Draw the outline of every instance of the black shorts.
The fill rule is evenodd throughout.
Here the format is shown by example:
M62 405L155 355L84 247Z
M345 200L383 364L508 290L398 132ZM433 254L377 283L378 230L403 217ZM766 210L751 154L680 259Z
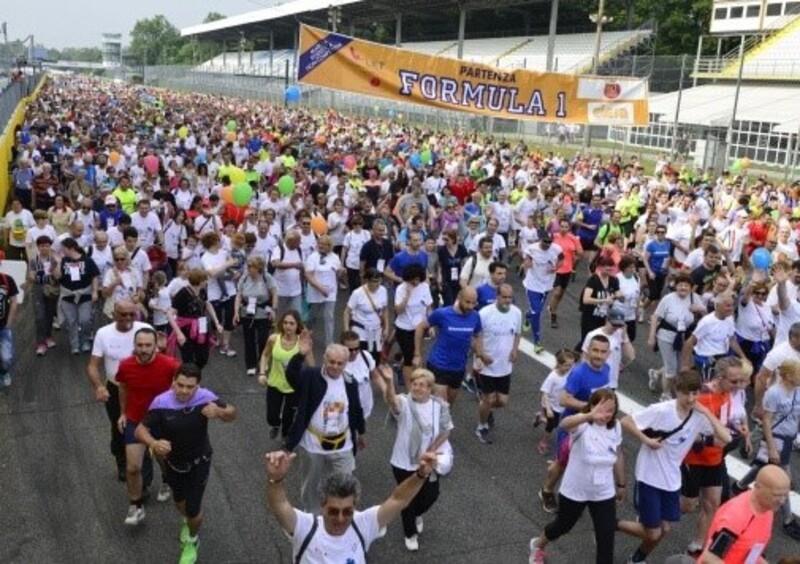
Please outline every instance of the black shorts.
M580 238L580 241L583 251L597 251L598 249L594 242L595 238L589 239Z
M207 483L210 470L210 457L194 466L186 473L179 472L171 468L168 461L165 464L165 472L163 478L165 482L169 485L172 491L173 498L176 503L185 502L185 508L187 516L191 518L199 515L205 488Z
M233 331L235 328L233 324L234 310L235 301L233 297L230 297L224 300L216 300L211 302L216 314L218 320L224 331Z
M563 289L561 290L566 290L571 280L572 273L558 273L555 278L554 287L559 287Z
M715 466L705 466L682 464L681 469L682 482L681 495L688 498L695 498L699 497L700 489L710 487L721 487L726 474L724 465L720 464Z
M489 376L481 374L478 379L478 385L482 394L490 394L495 393L503 395L508 395L510 390L510 375L497 377L493 376Z
M413 365L414 347L414 339L415 331L411 330L411 331L402 329L398 327L395 327L395 337L402 354L403 360L403 366L409 367Z
M667 277L667 273L663 273L661 274L656 274L654 279L647 278L647 282L648 300L652 301L656 301L661 299Z
M452 389L456 389L460 388L464 378L464 370L457 371L453 371L437 368L427 363L426 368L434 374L436 385L446 386Z
M545 432L550 433L554 430L558 428L559 423L560 419L560 413L553 411L553 417L546 417Z

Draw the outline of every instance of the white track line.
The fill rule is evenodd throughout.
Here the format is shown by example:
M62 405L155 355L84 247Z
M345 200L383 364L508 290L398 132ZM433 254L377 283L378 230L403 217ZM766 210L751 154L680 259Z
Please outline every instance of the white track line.
M556 361L554 355L547 351L537 354L534 350L533 342L525 338L521 338L519 349L522 353L551 370L555 367ZM729 475L737 480L742 479L749 469L748 465L732 455L726 456L726 465ZM633 414L645 408L645 406L618 390L617 393L620 411L629 414ZM800 516L800 494L794 491L790 492L790 500L792 512L797 516Z

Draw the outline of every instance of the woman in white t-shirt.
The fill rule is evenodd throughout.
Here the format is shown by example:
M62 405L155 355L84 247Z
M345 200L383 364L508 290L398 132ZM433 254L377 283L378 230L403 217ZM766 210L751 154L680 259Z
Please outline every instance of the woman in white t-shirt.
M130 255L124 247L119 247L113 251L114 267L105 272L102 282L102 293L106 300L104 305L103 312L109 319L113 318L114 304L121 300L128 300L137 305L139 319L146 319L146 312L143 306L145 291L141 271L131 268Z
M208 275L207 295L209 303L213 306L218 320L223 329L220 350L221 354L231 357L236 355L236 351L230 346L230 337L233 330L234 304L236 293L236 287L232 276L231 269L236 263L229 253L221 248L221 240L218 233L212 231L204 233L201 237L201 243L205 251L201 257L202 268Z
M662 370L649 369L650 389L654 391L662 390L662 401L670 399L674 396L674 381L681 363L681 351L687 329L695 322L695 315L706 310L699 296L692 291L692 281L689 273L679 273L674 280L674 291L662 298L650 320L648 347L659 350L663 365Z
M596 560L597 564L612 564L616 523L616 503L624 498L625 486L625 467L621 448L622 438L621 426L616 417L618 406L615 393L607 389L599 389L592 394L582 412L565 418L560 423L561 428L570 433L570 454L561 485L556 519L546 526L542 534L530 541L530 563L543 564L545 560L545 547L570 531L580 518L585 508L589 508L594 528L597 551Z
M769 291L769 286L765 281L751 279L741 292L741 297L738 306L738 314L735 321L736 331L736 337L745 355L752 365L754 374L758 372L764 359L771 348L775 333L775 320L772 310L766 301Z
M361 284L360 269L360 252L364 244L370 240L371 236L368 232L363 229L363 219L357 215L350 222L350 231L344 236L342 249L340 257L342 262L347 270L348 285L351 292L355 291Z
M399 485L416 471L421 456L426 452L443 452L451 454L448 439L453 426L448 406L445 402L433 394L434 375L428 369L417 369L412 372L407 381L409 393L398 395L394 391L393 373L390 367L384 364L379 367L384 398L392 414L397 421L397 431L390 461L394 475ZM418 535L423 529L422 515L428 511L439 497L439 481L435 471L426 480L421 489L410 503L401 513L406 548L410 551L419 551Z
M636 258L632 255L628 254L623 256L620 260L619 267L620 271L616 276L619 282L620 291L622 295L621 303L624 313L628 337L631 342L635 341L637 330L637 318L640 305L639 301L641 290L641 285L639 277L636 272Z
M387 336L389 324L388 307L388 294L386 288L381 284L383 276L377 269L369 268L365 273L365 283L354 291L350 296L344 311L344 328L354 330L359 336L362 348L372 353L376 360Z
M395 293L395 337L403 357L402 371L403 381L407 381L413 369L414 343L414 334L417 325L430 314L433 301L429 285L426 279L426 270L421 264L409 264L403 271L403 283L397 286Z
M308 328L319 329L319 322L323 323L320 333L324 333L326 343L332 343L334 330L334 313L336 302L339 276L344 273L338 256L332 252L332 241L329 235L321 235L317 241L317 250L311 253L305 262L306 298L310 312Z

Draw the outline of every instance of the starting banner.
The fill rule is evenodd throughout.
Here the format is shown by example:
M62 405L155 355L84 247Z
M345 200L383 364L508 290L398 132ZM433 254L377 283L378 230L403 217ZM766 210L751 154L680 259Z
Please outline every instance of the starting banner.
M302 83L392 100L503 118L566 123L630 126L646 126L648 122L648 87L646 79L573 75L517 69L499 69L482 64L424 54L382 45L307 26L300 25L300 52L297 80Z

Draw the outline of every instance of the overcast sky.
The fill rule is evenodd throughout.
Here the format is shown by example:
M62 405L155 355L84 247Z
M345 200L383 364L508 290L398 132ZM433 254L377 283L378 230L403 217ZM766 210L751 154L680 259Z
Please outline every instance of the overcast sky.
M66 0L41 0L31 3L16 0L3 0L0 12L0 21L8 22L8 40L23 39L33 33L36 43L52 48L100 46L102 33L120 32L124 34L124 44L129 44L129 34L137 20L149 18L162 13L178 29L200 23L210 11L229 16L256 10L281 2L274 0Z

